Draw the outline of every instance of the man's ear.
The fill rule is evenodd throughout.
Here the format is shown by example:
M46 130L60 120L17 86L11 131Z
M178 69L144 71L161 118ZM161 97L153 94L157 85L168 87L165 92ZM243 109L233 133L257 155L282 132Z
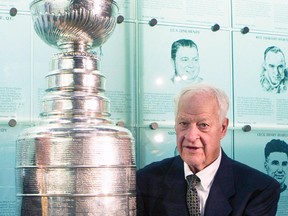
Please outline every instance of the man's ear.
M226 134L228 127L229 123L229 119L227 118L225 118L222 122L222 126L221 124L222 130L222 134L221 138L223 138Z
M267 160L265 160L264 165L265 170L267 171L268 167Z
M267 70L267 65L265 61L262 63L262 67L266 70Z

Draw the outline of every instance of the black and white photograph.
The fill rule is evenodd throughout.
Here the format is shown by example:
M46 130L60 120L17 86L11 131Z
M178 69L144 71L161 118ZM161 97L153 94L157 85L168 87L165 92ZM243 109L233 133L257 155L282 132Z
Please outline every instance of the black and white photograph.
M278 94L282 93L286 91L288 87L287 84L288 80L287 73L286 61L285 56L283 52L280 47L274 46L270 46L265 49L264 54L262 69L260 76L260 81L261 85L265 91L270 92L272 92Z

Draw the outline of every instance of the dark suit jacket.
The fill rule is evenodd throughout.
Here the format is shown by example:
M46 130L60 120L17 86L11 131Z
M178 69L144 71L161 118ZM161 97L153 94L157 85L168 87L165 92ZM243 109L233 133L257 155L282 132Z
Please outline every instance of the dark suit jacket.
M280 190L280 185L275 179L257 170L235 161L231 159L222 151L222 158L207 200L205 210L205 216L274 216L276 213ZM175 157L166 159L162 161L153 163L137 171L137 216L189 216L186 201L186 189L187 185L184 175L184 164L179 155Z

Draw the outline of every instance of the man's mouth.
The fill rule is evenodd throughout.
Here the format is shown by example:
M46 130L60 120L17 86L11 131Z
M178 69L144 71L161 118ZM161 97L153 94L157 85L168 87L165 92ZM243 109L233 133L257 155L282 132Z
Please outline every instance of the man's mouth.
M196 150L200 149L200 147L192 146L185 146L185 148L189 149L187 150L192 150L196 151Z

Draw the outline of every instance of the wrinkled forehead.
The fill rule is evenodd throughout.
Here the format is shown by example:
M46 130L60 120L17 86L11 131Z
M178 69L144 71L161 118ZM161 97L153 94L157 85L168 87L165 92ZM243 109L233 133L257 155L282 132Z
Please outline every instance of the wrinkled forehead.
M178 106L178 112L180 112L184 110L199 111L211 111L219 108L218 103L214 95L208 92L191 92L187 91L189 92L184 93L180 99Z

